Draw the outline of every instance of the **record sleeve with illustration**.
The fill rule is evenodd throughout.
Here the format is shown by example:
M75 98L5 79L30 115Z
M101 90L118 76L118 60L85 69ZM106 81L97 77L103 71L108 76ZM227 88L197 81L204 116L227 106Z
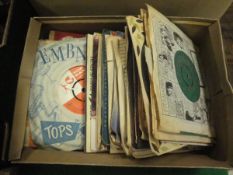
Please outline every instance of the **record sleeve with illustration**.
M28 112L29 112L29 122L33 141L36 145L44 147L52 147L63 150L68 151L80 149L83 149L84 144L85 110L85 87L86 55L86 38L82 38L78 39L72 39L61 41L55 41L48 44L39 44L39 47L37 51L31 83L31 87Z
M154 66L153 74L154 78L154 82L157 82L154 87L159 103L159 119L160 123L159 128L163 131L175 133L186 132L201 135L211 136L211 132L208 120L208 113L205 96L205 89L199 67L197 52L193 43L179 28L156 10L149 6L148 6L150 39L152 47L152 51ZM175 122L177 125L173 126Z

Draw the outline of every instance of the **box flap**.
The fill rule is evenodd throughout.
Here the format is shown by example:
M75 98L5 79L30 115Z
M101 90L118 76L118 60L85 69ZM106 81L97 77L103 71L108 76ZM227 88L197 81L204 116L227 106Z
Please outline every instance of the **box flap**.
M35 55L37 48L37 44L39 36L40 31L41 23L32 18L30 22L30 23L26 39L26 42L24 50L23 57L18 80L17 94L16 97L14 114L12 128L9 153L9 160L18 159L19 159L22 151L24 139L25 129L26 124L27 108L24 107L27 106L29 96L30 84L31 79L30 77L32 74L33 63L29 62L32 60L31 57L35 57Z
M168 16L182 16L212 18L216 19L221 17L232 2L232 0L204 0L178 0L174 1L168 0L137 0L139 1L131 0L119 0L115 1L103 0L101 2L93 0L84 1L70 0L65 1L61 0L49 0L51 1L43 0L30 0L31 3L40 16L58 16L67 15L71 16L88 15L135 15L139 14L139 8L145 8L145 3L152 5L164 14Z

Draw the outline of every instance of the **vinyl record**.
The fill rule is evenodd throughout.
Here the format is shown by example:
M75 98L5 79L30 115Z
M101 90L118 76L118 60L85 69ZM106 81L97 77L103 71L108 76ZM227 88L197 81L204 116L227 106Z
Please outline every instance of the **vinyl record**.
M84 115L85 99L85 66L81 65L82 66L76 66L72 67L66 71L58 85L59 89L59 95L61 102L64 108L71 112L80 115Z
M200 96L200 83L198 75L196 69L194 65L187 54L180 50L175 53L174 62L175 62L176 76L180 87L183 93L190 101L194 102L198 101L198 100Z

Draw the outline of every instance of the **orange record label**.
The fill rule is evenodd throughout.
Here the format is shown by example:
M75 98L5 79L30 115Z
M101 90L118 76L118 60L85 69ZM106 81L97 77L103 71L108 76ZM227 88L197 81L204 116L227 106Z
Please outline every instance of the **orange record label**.
M85 112L85 66L76 66L71 68L65 73L60 82L59 91L60 99L64 107L70 111L76 114L83 115Z

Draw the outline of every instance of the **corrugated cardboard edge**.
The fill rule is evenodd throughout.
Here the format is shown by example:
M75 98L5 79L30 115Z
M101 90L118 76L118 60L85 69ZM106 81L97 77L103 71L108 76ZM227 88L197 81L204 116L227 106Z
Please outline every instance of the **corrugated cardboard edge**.
M4 46L5 44L6 46L9 31L11 19L13 11L14 1L15 0L11 0L10 5L8 12L7 19L5 26L2 40L0 46L0 48Z
M29 95L29 88L24 88L26 87L30 87L30 85L25 86L25 84L31 83L29 82L26 71L32 71L32 69L28 68L27 69L28 64L21 64L18 82L15 105L14 115L13 120L12 129L8 159L11 160L15 160L20 158L23 146L26 122L27 110L25 102L28 103ZM35 19L31 18L29 27L26 39L26 42L24 50L22 63L23 63L27 62L24 60L34 60L30 58L35 56L35 54L37 49L37 45L35 41L37 42L39 37L39 32L41 24L37 21ZM22 117L17 117L20 116Z

